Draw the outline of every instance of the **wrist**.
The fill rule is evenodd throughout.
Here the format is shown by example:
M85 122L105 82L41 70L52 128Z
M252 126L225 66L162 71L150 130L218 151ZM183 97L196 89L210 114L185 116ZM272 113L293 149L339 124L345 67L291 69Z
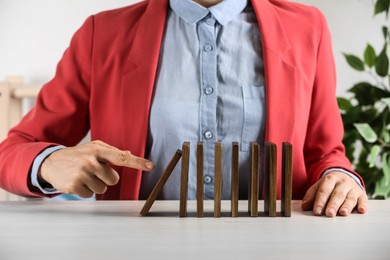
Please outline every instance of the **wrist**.
M60 192L51 186L51 181L48 177L52 176L46 176L45 172L49 173L52 172L48 167L50 166L46 160L53 153L66 147L59 145L57 146L51 146L47 148L37 155L32 164L30 172L30 179L32 187L42 193L48 195L58 194Z
M42 171L42 167L43 169L46 159L42 164L38 171L37 176L38 182L41 187L45 189L52 189L53 187L43 176Z
M38 169L37 175L37 179L40 186L45 189L52 189L54 188L50 181L49 175L50 173L50 164L53 159L53 155L64 148L65 147L57 147L60 148L53 151L44 158L41 164Z

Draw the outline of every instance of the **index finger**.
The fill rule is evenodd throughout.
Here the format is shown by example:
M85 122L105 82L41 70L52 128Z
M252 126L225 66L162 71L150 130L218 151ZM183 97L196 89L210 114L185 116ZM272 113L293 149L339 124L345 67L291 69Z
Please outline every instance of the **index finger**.
M119 166L127 167L135 169L137 169L145 171L151 171L155 167L153 162L150 161L141 157L136 156L134 155L129 151L125 151L117 149L106 148L102 148L98 150L98 155L97 153L98 160L104 162L108 162L114 165Z

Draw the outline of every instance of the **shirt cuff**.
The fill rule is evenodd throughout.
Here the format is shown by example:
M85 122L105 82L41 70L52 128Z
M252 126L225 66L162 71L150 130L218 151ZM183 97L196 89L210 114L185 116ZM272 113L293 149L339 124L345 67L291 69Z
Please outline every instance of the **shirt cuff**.
M322 174L322 177L325 176L331 172L336 171L341 172L346 174L355 180L360 187L364 190L364 186L362 184L359 178L354 174L342 168L331 168L327 170Z
M52 153L58 150L65 148L65 146L54 146L46 149L41 152L34 160L31 171L31 183L34 187L38 188L43 194L51 195L56 194L62 193L61 192L54 188L43 188L40 184L38 180L38 172L44 160Z

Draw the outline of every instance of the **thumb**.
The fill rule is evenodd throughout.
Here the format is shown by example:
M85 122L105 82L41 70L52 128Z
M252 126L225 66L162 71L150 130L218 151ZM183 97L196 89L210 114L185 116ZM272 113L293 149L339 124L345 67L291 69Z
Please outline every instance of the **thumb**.
M306 193L304 197L303 196L302 205L302 210L310 210L314 207L313 206L316 196L319 185L319 182L317 182L309 188Z

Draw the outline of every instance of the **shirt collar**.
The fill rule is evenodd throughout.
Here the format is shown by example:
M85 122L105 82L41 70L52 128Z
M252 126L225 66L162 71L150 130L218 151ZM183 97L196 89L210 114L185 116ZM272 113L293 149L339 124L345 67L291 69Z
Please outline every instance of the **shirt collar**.
M239 14L242 12L247 5L248 0L224 0L218 4L213 6L209 8L204 7L191 0L170 0L170 5L173 11L189 24L195 24L204 18L210 13L211 13L217 21L223 26L232 20Z

